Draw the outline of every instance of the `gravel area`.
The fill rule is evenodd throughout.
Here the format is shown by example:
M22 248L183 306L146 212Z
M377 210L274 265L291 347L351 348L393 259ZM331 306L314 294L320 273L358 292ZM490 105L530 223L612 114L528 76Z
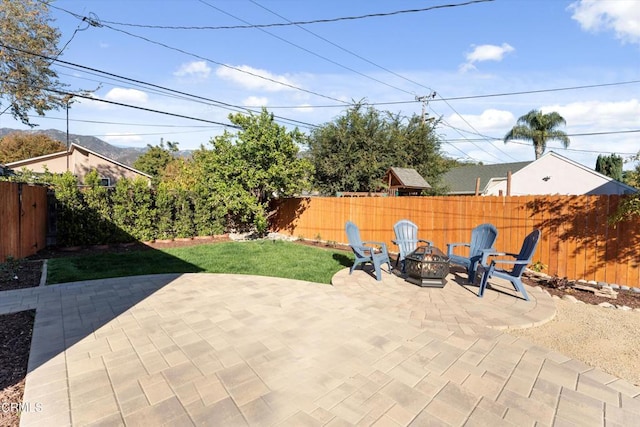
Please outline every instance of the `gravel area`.
M640 311L626 311L600 307L594 305L575 303L556 299L557 315L552 321L538 327L526 329L509 331L510 334L525 338L537 344L560 352L571 357L640 386Z

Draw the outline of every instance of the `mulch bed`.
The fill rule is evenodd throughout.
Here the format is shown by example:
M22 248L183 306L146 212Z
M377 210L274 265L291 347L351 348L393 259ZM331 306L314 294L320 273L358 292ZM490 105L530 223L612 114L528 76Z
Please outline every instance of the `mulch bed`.
M0 426L19 426L20 414L17 405L21 402L23 397L32 332L35 315L35 309L21 312L0 316L0 373Z
M0 403L20 403L22 399L27 368L35 310L0 316L0 341L2 345L0 351ZM142 243L63 249L46 249L27 259L4 264L0 270L0 291L38 286L40 282L43 259L102 253L126 253L131 251L161 249L173 247L182 247L214 242L229 241L227 237L214 239L179 240L148 243ZM640 308L640 294L627 291L619 291L616 300L598 296L590 292L577 290L564 286L567 282L556 278L542 278L531 275L522 278L525 283L532 286L542 286L552 295L562 296L570 295L588 304L598 304L605 302L617 305L625 305L632 308ZM19 411L0 411L0 426L19 426ZM349 250L347 246L334 245L318 242L297 240L297 243L318 247L343 250Z

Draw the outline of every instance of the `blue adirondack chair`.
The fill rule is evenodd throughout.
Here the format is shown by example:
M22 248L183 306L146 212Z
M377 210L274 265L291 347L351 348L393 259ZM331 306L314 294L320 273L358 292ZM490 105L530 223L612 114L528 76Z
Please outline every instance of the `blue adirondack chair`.
M410 220L404 219L394 223L394 229L395 239L391 242L398 246L399 250L399 254L396 260L396 267L400 261L402 264L402 272L405 272L405 259L407 255L416 250L418 243L423 243L429 246L433 246L433 242L431 241L418 238L418 226Z
M526 268L531 262L541 235L541 231L536 229L525 237L521 250L518 254L493 252L495 251L486 250L483 255L481 262L483 272L478 296L482 297L486 288L488 279L492 277L502 278L510 281L516 290L522 293L526 301L530 300L521 280L521 276ZM489 265L488 258L492 256L511 256L516 260L493 259ZM504 264L513 266L510 270L497 268L496 264Z
M483 250L493 248L498 234L496 227L491 224L485 223L478 226L472 230L471 238L471 242L467 243L447 243L447 256L449 257L450 263L460 265L466 268L469 282L472 283L474 280L478 263L482 260ZM464 256L459 254L454 254L454 249L461 246L469 248L468 256Z
M381 281L381 265L387 263L390 273L392 268L385 242L365 241L361 241L360 234L358 227L352 222L348 221L345 227L349 245L355 256L355 260L349 274L351 274L357 265L369 262L373 264L375 270L376 280Z

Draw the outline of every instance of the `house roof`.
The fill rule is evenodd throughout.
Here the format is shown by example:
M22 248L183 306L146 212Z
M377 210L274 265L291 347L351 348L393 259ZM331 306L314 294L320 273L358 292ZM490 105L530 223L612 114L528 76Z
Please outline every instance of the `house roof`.
M598 172L580 163L574 161L566 157L552 151L549 151L542 156L539 160L546 156L554 157L563 161L585 172L599 177L605 181L612 182L616 182L620 186L626 189L631 193L637 193L638 189L616 180L604 174Z
M143 172L123 163L117 161L106 156L75 143L70 143L69 153L76 149L86 152L129 170L148 178L153 178L148 174ZM63 151L55 153L49 154L31 158L8 163L5 165L15 168L31 162L52 159L58 157L62 157L67 155L67 151Z
M475 194L476 182L480 177L480 191L482 192L489 182L497 178L505 178L510 170L512 174L534 162L530 161L527 162L520 162L486 165L467 165L454 168L445 173L442 178L443 184L449 188L449 194Z
M411 168L406 168L392 167L386 172L393 174L401 185L401 186L409 188L428 189L432 187L416 170Z

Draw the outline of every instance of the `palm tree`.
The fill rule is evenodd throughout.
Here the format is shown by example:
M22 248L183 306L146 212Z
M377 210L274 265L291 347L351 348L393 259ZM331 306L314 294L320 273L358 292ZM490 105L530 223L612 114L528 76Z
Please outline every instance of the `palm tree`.
M532 141L534 147L536 160L541 157L546 148L547 141L555 139L561 141L566 149L570 142L568 135L564 132L557 129L560 125L566 125L566 121L559 113L555 112L544 114L540 111L535 109L518 118L516 125L504 136L504 142L506 143L511 140L519 139Z

